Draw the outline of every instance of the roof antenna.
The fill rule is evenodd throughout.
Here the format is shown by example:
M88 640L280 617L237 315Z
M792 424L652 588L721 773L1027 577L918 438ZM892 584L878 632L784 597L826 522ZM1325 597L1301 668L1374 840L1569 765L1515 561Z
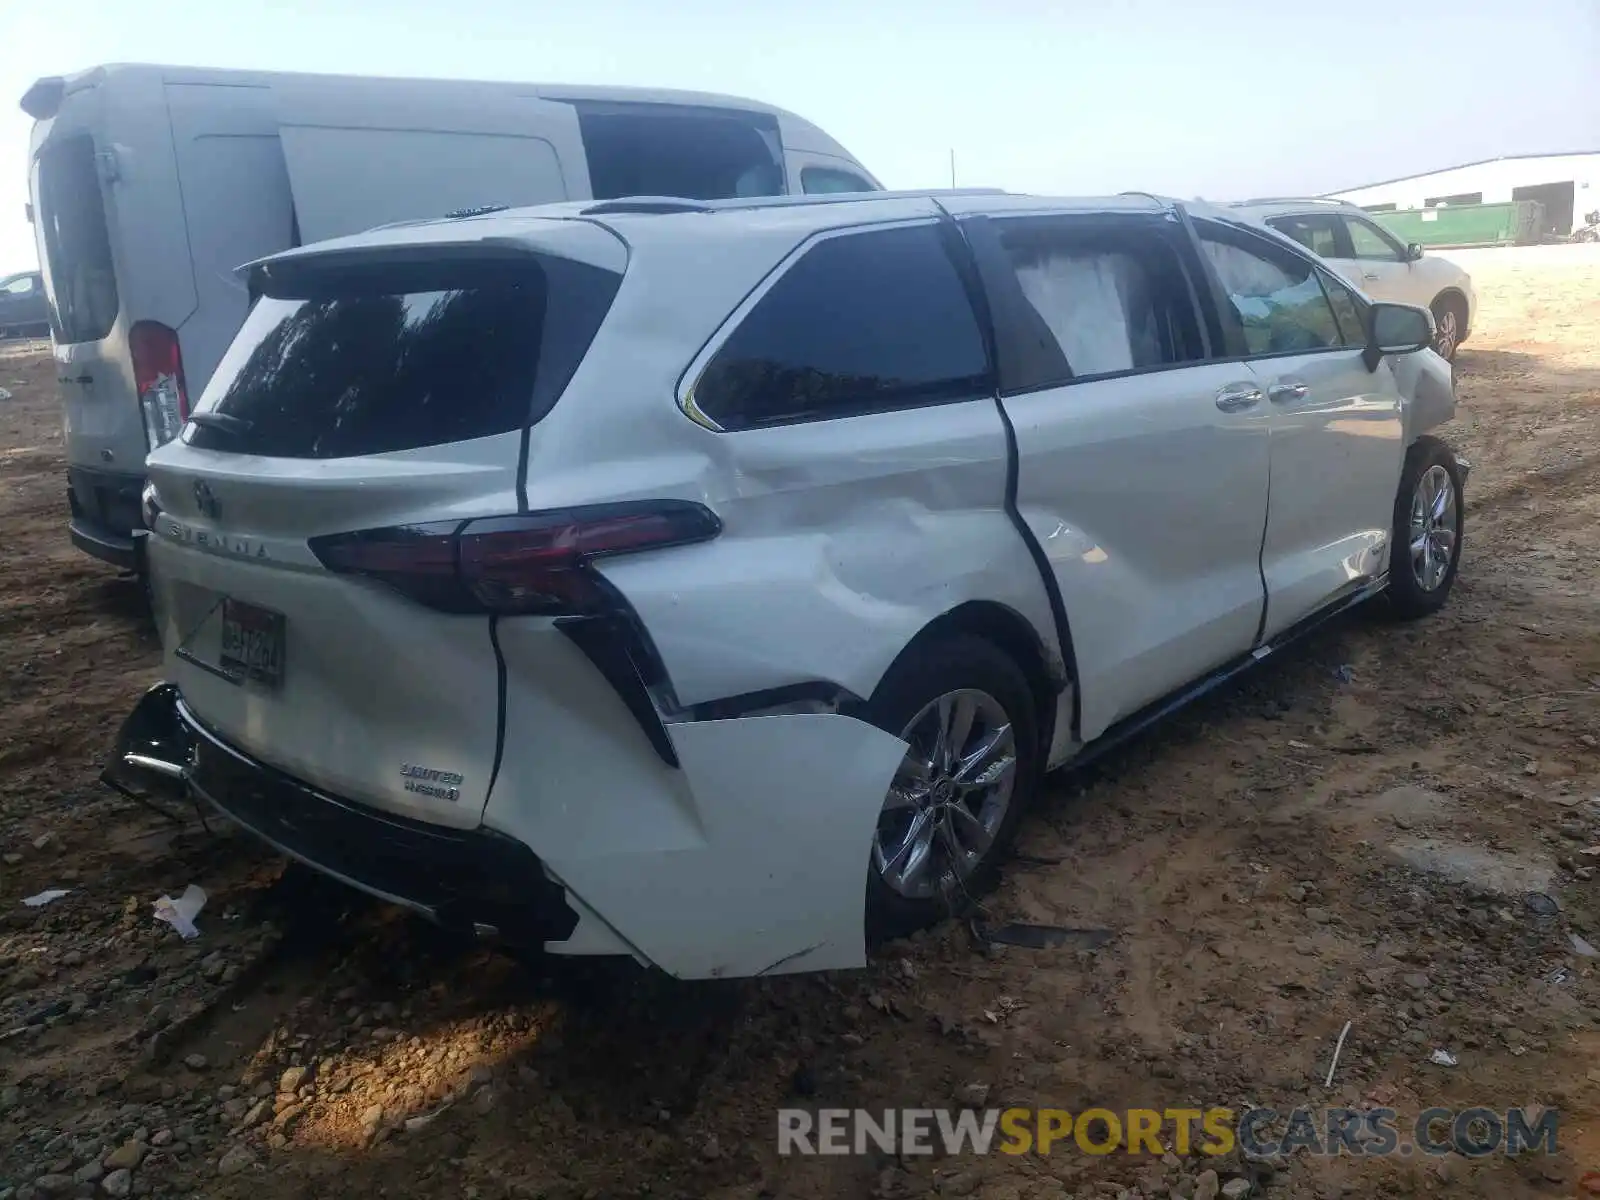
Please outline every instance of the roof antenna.
M957 187L956 178L955 152L953 147L949 150L950 170L950 186L953 191Z

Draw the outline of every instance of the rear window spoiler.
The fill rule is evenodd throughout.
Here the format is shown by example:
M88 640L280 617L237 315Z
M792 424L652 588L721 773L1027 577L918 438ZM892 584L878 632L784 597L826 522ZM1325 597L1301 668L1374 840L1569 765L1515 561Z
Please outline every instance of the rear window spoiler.
M54 117L59 111L66 92L67 79L61 76L41 77L27 89L20 101L20 106L25 113L36 120L44 120Z
M489 262L555 256L621 275L625 272L629 255L624 243L595 222L551 222L552 229L532 236L423 240L412 237L401 240L343 245L333 241L291 250L243 264L236 272L246 280L252 296L292 292L305 283L347 269L386 266L390 267L421 266L442 262Z

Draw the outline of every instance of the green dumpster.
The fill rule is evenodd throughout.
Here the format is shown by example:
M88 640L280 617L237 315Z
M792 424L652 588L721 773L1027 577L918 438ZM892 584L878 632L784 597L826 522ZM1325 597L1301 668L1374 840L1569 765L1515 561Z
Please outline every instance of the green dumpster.
M1388 211L1371 214L1372 218L1401 241L1429 247L1465 247L1532 244L1539 241L1544 222L1542 202L1524 201Z

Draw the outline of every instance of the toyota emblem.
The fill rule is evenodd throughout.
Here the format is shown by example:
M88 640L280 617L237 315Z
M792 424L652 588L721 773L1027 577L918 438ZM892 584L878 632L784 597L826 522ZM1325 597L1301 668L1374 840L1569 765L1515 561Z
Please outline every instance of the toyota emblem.
M197 508L200 514L211 519L217 519L220 515L220 506L210 486L203 480L197 479L194 484L194 495Z

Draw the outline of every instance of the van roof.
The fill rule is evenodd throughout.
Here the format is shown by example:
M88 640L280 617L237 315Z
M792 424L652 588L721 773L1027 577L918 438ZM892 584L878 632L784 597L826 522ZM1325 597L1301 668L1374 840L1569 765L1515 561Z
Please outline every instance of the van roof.
M102 64L69 75L40 77L28 90L22 99L23 110L38 119L49 116L65 95L101 85L114 86L120 81L152 76L166 83L195 84L269 85L275 82L323 83L330 87L352 88L403 83L427 89L446 90L466 86L497 89L510 94L555 101L630 103L737 109L770 114L810 127L810 123L787 110L757 100L724 94L660 88L392 76L267 71L129 63Z

